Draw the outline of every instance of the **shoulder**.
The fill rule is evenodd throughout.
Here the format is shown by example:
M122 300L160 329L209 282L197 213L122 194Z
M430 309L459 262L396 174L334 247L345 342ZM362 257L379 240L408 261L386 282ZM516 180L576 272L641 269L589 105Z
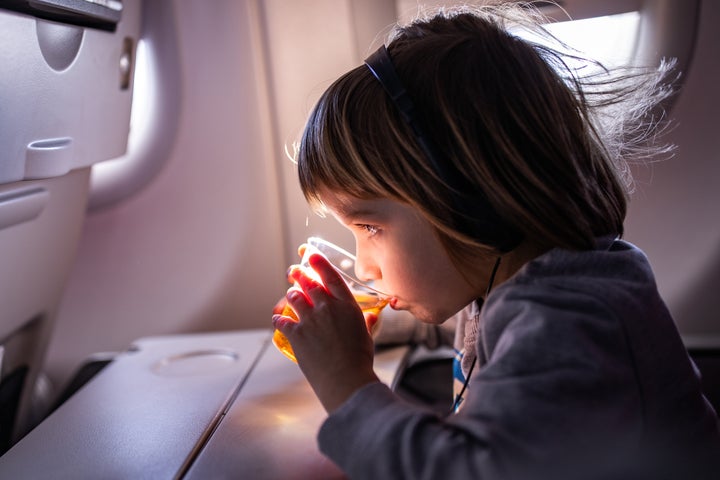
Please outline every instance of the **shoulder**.
M487 302L488 310L500 308L517 303L530 305L536 302L541 305L554 306L564 309L595 307L603 310L607 309L620 311L635 304L644 304L649 300L659 296L652 269L644 253L638 248L626 241L600 238L596 249L577 251L553 249L527 263L514 276L491 292Z
M507 283L506 287L534 284L554 285L559 288L564 287L570 290L586 290L593 291L589 286L593 288L600 286L607 289L635 288L656 290L654 275L646 255L636 246L626 241L604 237L598 239L595 250L577 250L553 249L529 262Z
M630 318L640 320L653 314L653 310L668 315L659 296L651 268L643 252L628 242L610 239L598 239L598 249L584 251L552 250L531 261L489 295L481 316L486 352L490 358L500 350L519 343L536 354L544 352L556 359L558 355L578 358L584 349L602 350L609 354L620 354L627 343L626 323Z

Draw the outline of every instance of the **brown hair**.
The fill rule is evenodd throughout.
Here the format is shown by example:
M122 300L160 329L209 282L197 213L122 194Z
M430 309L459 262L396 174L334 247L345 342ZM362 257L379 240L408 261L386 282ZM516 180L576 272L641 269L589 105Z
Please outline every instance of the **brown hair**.
M538 18L530 9L514 6L449 9L396 29L387 47L398 74L416 106L417 119L444 157L474 188L483 193L504 223L542 248L592 249L595 237L608 234L621 235L626 211L626 160L633 155L645 156L650 153L653 128L647 128L652 110L670 91L660 83L668 69L608 71L581 79L567 61L579 59L561 45L556 49L520 38L509 29L518 24L548 38L548 34L538 27ZM450 198L454 185L448 185L435 173L407 124L365 64L350 71L333 83L319 100L306 125L297 158L301 188L310 204L321 205L320 190L327 189L362 198L390 198L416 207L431 223L456 264L464 256L493 250L462 228Z

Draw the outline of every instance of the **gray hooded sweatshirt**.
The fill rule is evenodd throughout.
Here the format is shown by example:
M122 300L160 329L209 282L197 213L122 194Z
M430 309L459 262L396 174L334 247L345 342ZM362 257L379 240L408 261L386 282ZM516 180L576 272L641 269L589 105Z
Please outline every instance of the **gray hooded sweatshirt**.
M657 290L652 270L643 252L628 242L602 237L593 251L551 250L523 266L515 275L491 291L472 329L478 362L470 377L461 410L447 418L402 400L382 383L367 384L327 418L318 434L319 449L353 479L689 479L720 478L720 435L717 416L701 392L699 375L687 353L676 327Z

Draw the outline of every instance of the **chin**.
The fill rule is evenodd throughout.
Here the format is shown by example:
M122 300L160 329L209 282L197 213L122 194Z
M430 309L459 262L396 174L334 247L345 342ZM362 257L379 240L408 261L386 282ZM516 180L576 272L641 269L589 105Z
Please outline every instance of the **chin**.
M393 310L400 311L405 311L412 315L414 319L424 323L440 325L447 319L430 310L429 310L418 304L412 303L402 303L399 301L391 302L390 306Z
M443 323L447 318L440 318L436 315L432 314L432 313L425 310L421 310L416 312L411 309L410 311L416 319L424 323L438 325Z

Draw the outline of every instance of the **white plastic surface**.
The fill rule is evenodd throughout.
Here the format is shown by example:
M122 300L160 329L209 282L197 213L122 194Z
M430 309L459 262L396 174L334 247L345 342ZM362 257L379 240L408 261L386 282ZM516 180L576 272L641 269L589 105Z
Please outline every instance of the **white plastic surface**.
M125 38L131 38L136 45L140 30L140 0L123 0L122 18L115 33L42 20L0 8L0 98L2 106L0 112L0 184L26 179L59 176L71 170L122 155L126 149L129 127L132 88L123 89L121 85L120 61ZM54 145L54 150L49 151L42 146Z
M69 172L73 164L74 159L73 140L65 136L64 138L50 139L33 142L28 145L26 150L25 179L37 179L61 176Z
M46 188L39 186L24 186L14 189L10 189L0 192L0 230L5 228L32 220L38 217L44 208L49 198L49 194Z
M24 390L21 395L19 409L14 429L16 435L22 433L32 421L34 414L32 410L32 389L43 361L63 289L71 269L84 217L89 179L89 168L83 168L60 177L43 180L17 182L0 186L0 343L6 348L0 379L25 365L29 368Z
M147 338L134 343L138 350L125 352L0 459L0 478L51 478L156 479L173 478L196 447L219 419L270 338L269 330L244 333L225 333ZM215 368L203 368L213 364Z
M317 450L315 437L325 412L295 363L290 362L270 344L271 330L256 330L148 338L135 342L137 349L120 356L0 459L0 478L105 479L151 479L190 478L194 479L249 478L253 480L303 478L312 479L341 477L339 470ZM375 370L381 380L390 385L404 360L408 347L399 347L376 354Z
M171 158L179 127L184 102L179 48L180 48L175 16L176 2L166 1L145 1L142 6L142 43L137 44L136 68L138 73L134 87L134 105L131 120L132 126L125 155L103 163L94 167L91 178L91 190L88 209L95 210L113 206L137 193L151 182Z

